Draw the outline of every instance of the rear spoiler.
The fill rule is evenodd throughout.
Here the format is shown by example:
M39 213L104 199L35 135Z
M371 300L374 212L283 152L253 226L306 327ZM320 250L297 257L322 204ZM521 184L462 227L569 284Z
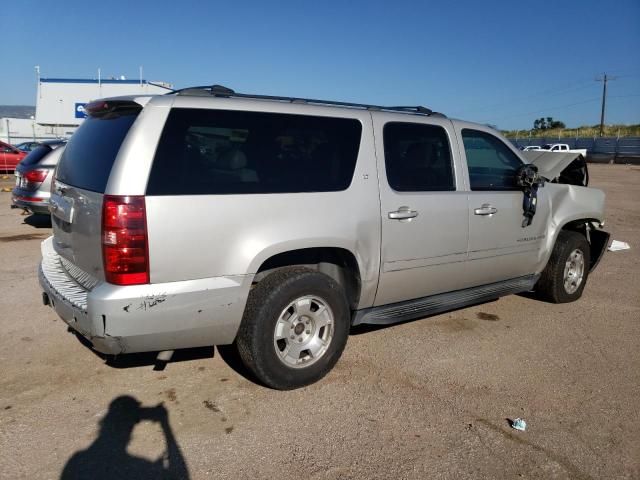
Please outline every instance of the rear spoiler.
M123 109L142 109L155 95L145 95L143 96L123 96L103 98L92 101L84 107L87 114L91 116L102 116L108 111L113 111Z

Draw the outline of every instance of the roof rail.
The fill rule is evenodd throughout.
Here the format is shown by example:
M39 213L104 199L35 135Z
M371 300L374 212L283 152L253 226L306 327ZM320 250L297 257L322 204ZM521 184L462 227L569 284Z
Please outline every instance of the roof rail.
M356 108L377 111L389 111L422 115L429 116L446 117L445 115L422 106L385 106L355 103L324 100L303 98L237 93L231 89L217 84L210 86L202 86L190 87L170 92L168 95L175 94L179 96L211 96L221 98L243 98L263 100L284 101L294 103L312 104Z

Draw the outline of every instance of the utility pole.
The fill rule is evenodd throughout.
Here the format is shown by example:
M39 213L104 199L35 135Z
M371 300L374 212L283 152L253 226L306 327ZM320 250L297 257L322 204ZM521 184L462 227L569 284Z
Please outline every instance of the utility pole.
M611 81L616 79L616 77L608 77L606 73L602 77L596 78L596 81L603 81L603 92L602 99L601 116L599 134L602 138L604 131L605 111L606 99L607 81Z

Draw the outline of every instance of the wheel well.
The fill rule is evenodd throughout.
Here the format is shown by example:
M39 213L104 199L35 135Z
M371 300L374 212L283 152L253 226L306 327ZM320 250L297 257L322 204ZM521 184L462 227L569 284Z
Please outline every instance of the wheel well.
M601 222L596 219L580 219L569 222L562 227L562 230L571 231L581 234L586 238L590 245L590 270L593 270L601 258L608 243L609 234L595 228L593 224Z
M316 270L329 276L344 288L351 309L355 309L359 301L361 290L361 278L357 261L352 253L345 249L334 247L318 247L301 249L284 252L273 256L264 261L255 275L253 282L257 283L271 273L282 268L292 266L304 266Z

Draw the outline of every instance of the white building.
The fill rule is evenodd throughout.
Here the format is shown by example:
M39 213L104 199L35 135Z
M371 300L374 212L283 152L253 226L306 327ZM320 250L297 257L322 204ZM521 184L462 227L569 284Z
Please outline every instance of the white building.
M84 107L87 103L100 98L129 95L161 94L168 93L171 89L171 85L163 82L151 82L144 80L108 79L68 79L40 78L38 81L35 119L0 118L0 140L14 144L35 139L58 138L68 138L85 119Z

